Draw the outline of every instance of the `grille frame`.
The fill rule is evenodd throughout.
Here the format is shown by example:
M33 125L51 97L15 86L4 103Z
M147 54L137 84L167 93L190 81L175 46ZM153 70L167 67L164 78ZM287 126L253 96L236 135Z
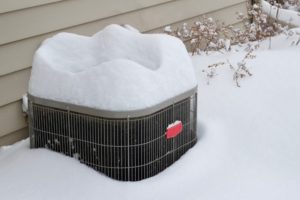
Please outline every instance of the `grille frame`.
M29 122L30 148L37 148L44 147L76 158L81 162L114 179L125 181L138 181L155 175L162 171L172 164L177 160L197 142L197 88L193 89L171 99L149 108L127 112L116 112L92 109L85 107L41 98L28 94L29 112ZM171 139L166 139L165 132L168 125L176 121L180 120L183 125L182 133Z

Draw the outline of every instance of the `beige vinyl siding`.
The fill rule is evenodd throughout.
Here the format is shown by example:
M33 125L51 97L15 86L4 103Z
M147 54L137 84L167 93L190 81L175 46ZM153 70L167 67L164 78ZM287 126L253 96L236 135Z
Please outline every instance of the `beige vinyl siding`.
M2 94L0 100L0 108L5 105L18 100L22 97L22 95L26 93L30 74L30 68L26 68L26 69L5 75L0 77L0 94ZM1 129L0 127L0 131L1 133Z
M0 138L8 134L9 133L19 130L27 126L26 121L26 120L23 113L21 112L22 108L21 105L21 101L17 101L6 105L7 106L0 107Z
M52 3L60 1L63 1L61 0L1 0L0 14L2 13L14 11L26 8L28 8L43 5Z
M217 1L201 0L129 0L115 0L111 1L107 0L62 0L58 1L52 0L33 0L23 1L19 5L17 0L9 1L5 0L6 6L0 5L0 39L0 144L8 144L14 142L23 137L27 134L26 121L21 110L21 97L27 90L28 81L30 73L30 69L34 52L43 40L59 32L64 31L77 33L85 35L91 35L110 23L125 24L130 24L136 27L143 32L158 32L165 26L169 24L174 24L185 21L192 21L196 19L201 15L205 14L219 19L227 24L234 24L239 23L235 16L235 12L240 11L245 11L247 3L243 0L222 0Z
M240 2L235 4L234 4L220 9L205 13L205 16L214 18L214 19L219 21L220 23L224 22L226 24L237 25L243 22L237 19L236 12L241 12L245 13L247 12L246 7L246 2ZM191 24L198 20L201 20L201 17L203 17L203 15L198 15L190 17L177 21L174 23L169 23L171 26L176 27L182 25L182 23L186 23ZM155 28L155 29L147 31L147 32L152 33L156 33L163 32L164 29L166 25L165 23L163 26Z
M24 128L23 128L19 130L12 132L11 133L4 136L0 138L0 147L4 145L15 143L17 141L24 139L28 137L28 128L26 127Z
M130 0L126 1L122 0L105 1L93 0L70 0L68 1L63 1L45 6L35 7L5 14L0 17L0 23L1 31L0 44L3 44L46 33L65 28L98 20L125 13L130 12L166 2L170 1L172 0L137 0L139 1Z

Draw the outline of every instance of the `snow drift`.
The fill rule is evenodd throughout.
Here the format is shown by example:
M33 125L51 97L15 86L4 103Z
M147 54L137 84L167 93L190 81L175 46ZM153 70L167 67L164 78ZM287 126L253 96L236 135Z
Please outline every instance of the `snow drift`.
M103 110L116 111L138 110L150 107L196 87L197 83L194 73L192 63L183 43L177 38L163 34L143 34L131 28L124 27L117 25L109 25L101 31L90 37L78 35L70 33L60 33L44 41L39 49L35 53L29 87L29 93L34 96Z

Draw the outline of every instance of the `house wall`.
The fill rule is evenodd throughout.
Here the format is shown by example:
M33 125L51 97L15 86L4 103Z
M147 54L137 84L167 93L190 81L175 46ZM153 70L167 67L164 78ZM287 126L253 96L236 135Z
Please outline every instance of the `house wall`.
M130 24L143 32L160 32L164 26L171 24L178 24L184 21L191 21L195 20L204 14L211 16L228 24L235 24L239 23L235 16L235 12L239 11L246 12L246 0L137 0L47 0L28 0L24 1L16 0L2 0L0 4L0 116L0 146L13 143L28 136L28 132L26 118L21 109L21 96L26 93L31 67L32 60L34 52L43 40L59 32L63 31L72 32L85 35L91 35L110 23L125 24Z

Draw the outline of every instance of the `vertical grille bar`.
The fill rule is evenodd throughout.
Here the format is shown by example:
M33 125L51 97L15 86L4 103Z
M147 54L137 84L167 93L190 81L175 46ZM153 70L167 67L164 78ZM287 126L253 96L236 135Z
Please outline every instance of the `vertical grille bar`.
M128 115L127 120L127 180L125 181L129 181L130 179L130 134L129 136L130 132L130 118Z

